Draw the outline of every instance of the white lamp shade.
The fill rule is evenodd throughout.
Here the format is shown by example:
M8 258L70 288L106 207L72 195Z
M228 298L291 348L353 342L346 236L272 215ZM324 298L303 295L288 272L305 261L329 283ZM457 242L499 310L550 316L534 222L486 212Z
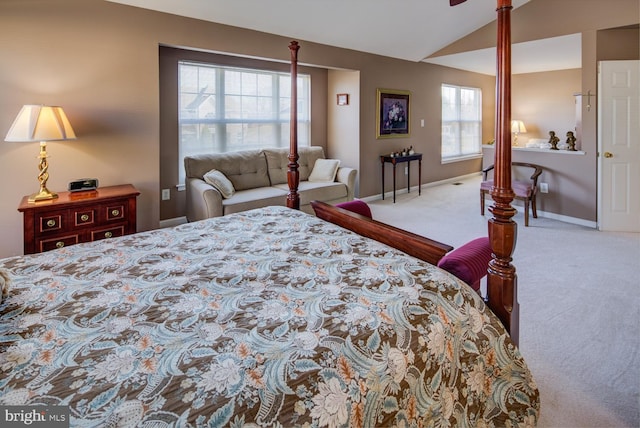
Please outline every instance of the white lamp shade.
M75 134L62 108L55 106L31 105L23 106L8 132L4 141L11 142L24 142L65 140L76 139Z
M527 131L523 122L524 121L518 120L512 120L511 125L511 132L514 133L526 133Z

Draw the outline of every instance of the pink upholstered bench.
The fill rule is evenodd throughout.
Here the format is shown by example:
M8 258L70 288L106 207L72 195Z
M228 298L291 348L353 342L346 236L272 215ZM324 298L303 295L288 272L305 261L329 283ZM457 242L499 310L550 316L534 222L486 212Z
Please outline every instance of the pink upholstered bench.
M480 293L480 281L487 273L488 265L492 257L492 251L488 237L482 237L473 240L455 249L447 254L439 261L438 266L470 285L476 292Z

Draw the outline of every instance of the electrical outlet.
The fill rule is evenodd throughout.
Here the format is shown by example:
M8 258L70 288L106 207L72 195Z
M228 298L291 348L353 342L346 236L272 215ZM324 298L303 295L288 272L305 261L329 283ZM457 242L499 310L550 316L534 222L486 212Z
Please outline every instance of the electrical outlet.
M405 167L405 175L408 175L408 167Z
M170 200L170 189L162 189L162 194L161 196L162 200Z
M548 183L540 183L539 186L541 193L548 193L549 189L548 188Z

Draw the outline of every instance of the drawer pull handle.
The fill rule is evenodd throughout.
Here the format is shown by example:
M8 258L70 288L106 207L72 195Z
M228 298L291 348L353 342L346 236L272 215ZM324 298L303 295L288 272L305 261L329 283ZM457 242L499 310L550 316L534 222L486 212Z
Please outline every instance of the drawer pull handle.
M81 220L81 221L85 222L89 220L89 215L87 214L83 214L83 216L82 214L80 218Z
M111 238L113 235L114 234L110 231L109 231L104 234L105 238Z
M66 244L62 241L58 241L57 243L56 241L56 248L63 248L65 245Z
M47 224L48 227L52 227L56 226L56 221L52 219L51 219L49 220L48 220L46 224Z
M118 217L120 215L120 211L117 209L113 209L111 212L112 216L114 217Z

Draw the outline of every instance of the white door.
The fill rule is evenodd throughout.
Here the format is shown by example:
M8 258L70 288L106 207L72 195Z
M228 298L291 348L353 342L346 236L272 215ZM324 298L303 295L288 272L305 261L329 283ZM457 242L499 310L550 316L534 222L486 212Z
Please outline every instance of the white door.
M605 231L617 231L640 232L640 85L639 81L640 61L603 61L599 63L598 83L599 87L597 96L598 104L598 229Z

